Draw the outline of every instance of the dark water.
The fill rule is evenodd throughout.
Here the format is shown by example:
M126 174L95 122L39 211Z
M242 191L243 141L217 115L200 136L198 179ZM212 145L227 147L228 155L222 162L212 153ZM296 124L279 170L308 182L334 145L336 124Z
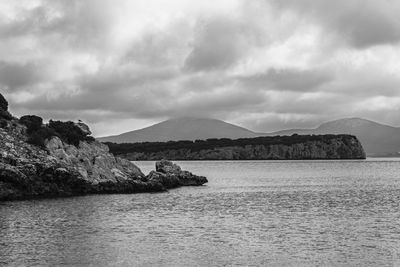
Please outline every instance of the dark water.
M0 203L0 265L44 265L49 266L68 265L115 266L338 266L400 266L400 159L370 159L366 161L289 161L193 162L180 162L181 166L195 173L207 176L210 182L207 186L172 190L168 193L125 195L103 195L50 200L7 202ZM147 171L153 168L153 162L139 162L138 165Z

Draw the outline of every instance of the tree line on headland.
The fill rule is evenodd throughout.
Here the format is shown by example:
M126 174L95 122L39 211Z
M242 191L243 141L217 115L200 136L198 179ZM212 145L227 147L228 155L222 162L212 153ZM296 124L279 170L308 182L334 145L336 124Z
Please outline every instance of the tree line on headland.
M226 138L188 141L151 142L131 143L122 143L120 144L107 142L110 152L116 155L122 156L131 160L154 160L162 157L166 157L170 159L179 159L183 160L188 159L300 159L302 154L306 158L365 158L365 153L356 137L349 135L300 135L294 134L290 136L273 136L250 138L230 139Z

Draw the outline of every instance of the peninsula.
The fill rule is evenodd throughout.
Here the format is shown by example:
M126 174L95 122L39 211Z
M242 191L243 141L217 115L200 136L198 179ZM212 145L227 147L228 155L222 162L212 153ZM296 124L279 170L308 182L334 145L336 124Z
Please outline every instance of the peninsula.
M197 186L207 183L207 179L182 170L179 166L168 161L161 161L156 163L156 169L145 176L136 165L125 159L113 156L108 150L107 146L95 140L91 135L89 127L81 122L71 122L51 121L44 125L41 117L31 115L23 116L19 119L14 117L9 113L7 100L0 94L0 201L9 200L54 197L60 197L91 194L120 193L157 192L181 186Z
M366 155L362 146L358 139L354 136L350 135L299 135L295 134L291 136L279 136L267 137L245 138L231 140L226 138L189 141L152 142L134 143L124 143L120 144L112 143L106 143L109 147L111 153L125 158L129 160L158 160L166 158L172 160L297 160L328 159L365 159Z

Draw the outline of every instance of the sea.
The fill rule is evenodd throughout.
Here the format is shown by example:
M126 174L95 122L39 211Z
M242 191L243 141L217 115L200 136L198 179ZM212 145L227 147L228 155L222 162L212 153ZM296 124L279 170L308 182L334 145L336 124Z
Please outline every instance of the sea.
M367 160L267 161L189 161L177 162L182 168L208 178L208 184L198 187L184 187L163 193L155 193L116 195L96 195L68 198L5 202L0 202L0 266L261 266L400 266L400 158L368 158ZM154 162L134 162L146 173L154 168Z

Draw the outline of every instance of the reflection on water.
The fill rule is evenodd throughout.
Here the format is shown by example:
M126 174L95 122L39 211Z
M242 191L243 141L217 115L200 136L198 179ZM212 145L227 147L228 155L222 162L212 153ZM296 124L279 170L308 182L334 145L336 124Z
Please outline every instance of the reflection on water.
M181 166L197 174L205 175L210 179L207 186L191 188L182 188L159 194L113 195L101 195L61 199L11 202L0 203L0 265L69 265L118 266L123 265L190 266L262 265L291 266L308 265L360 266L391 266L400 264L400 160L370 160L366 161L301 161L179 162ZM154 167L153 162L138 162L146 172Z

